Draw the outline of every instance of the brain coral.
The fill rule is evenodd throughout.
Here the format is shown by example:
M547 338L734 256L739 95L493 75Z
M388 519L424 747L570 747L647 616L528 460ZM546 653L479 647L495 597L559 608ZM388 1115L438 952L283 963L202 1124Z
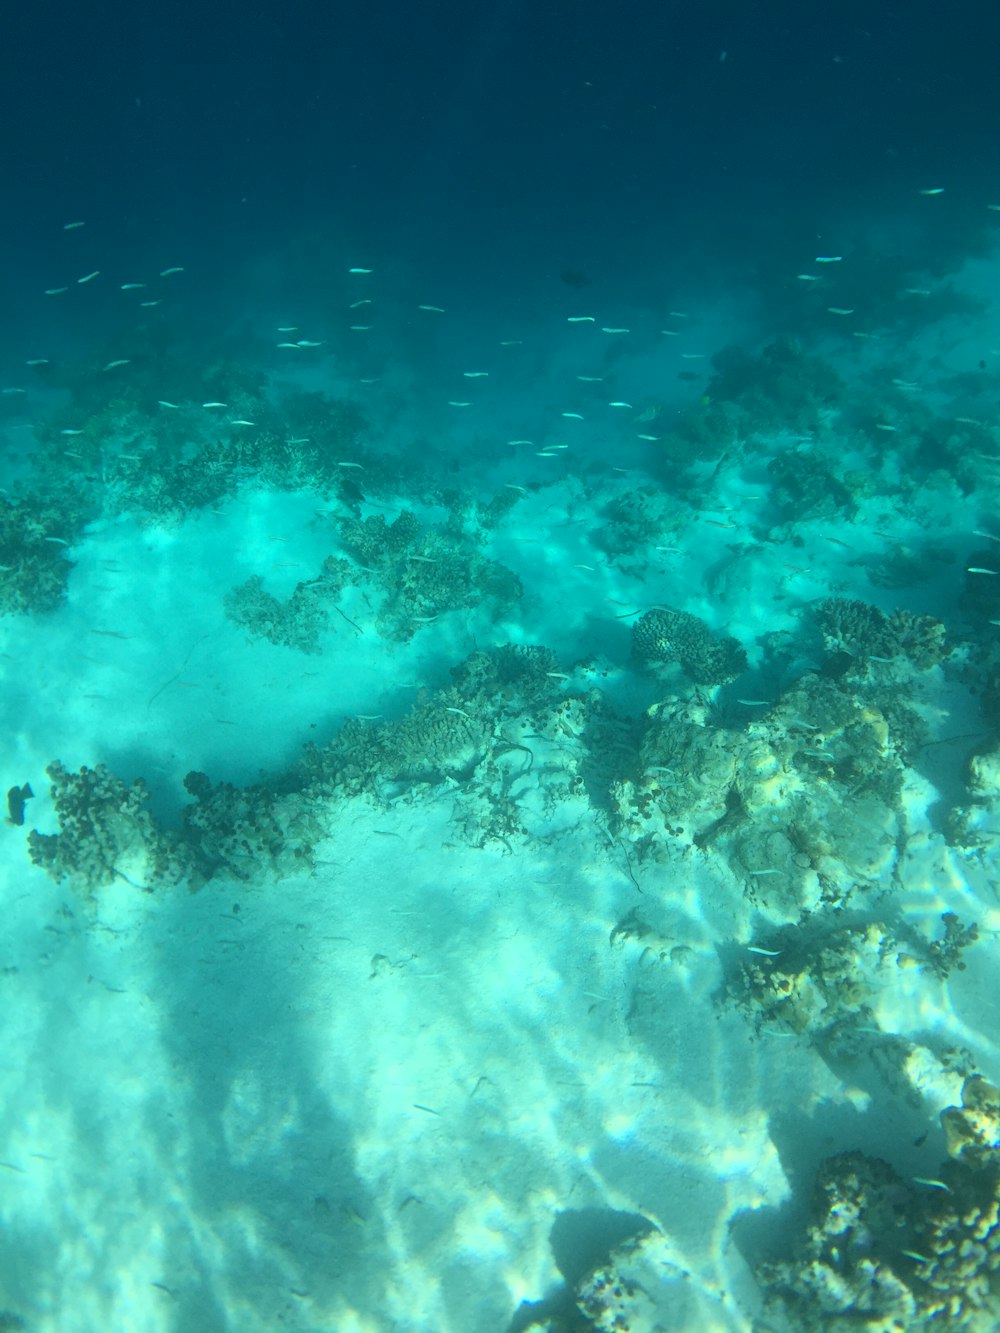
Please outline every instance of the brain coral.
M636 661L651 666L676 662L696 684L719 685L735 679L747 667L746 657L738 642L730 636L716 638L705 623L694 615L667 607L658 607L646 612L632 627L632 651Z

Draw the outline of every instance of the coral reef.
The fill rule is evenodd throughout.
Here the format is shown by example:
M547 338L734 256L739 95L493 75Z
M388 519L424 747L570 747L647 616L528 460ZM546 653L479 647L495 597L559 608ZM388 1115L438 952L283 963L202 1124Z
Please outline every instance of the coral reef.
M317 653L320 649L320 636L329 627L329 610L344 587L350 580L351 568L346 561L330 557L324 562L322 573L319 577L297 584L290 597L282 601L265 590L261 576L254 576L227 592L224 602L226 616L248 631L252 637L261 637L276 645L283 645L307 653Z
M634 765L638 776L621 776L612 786L611 798L616 817L615 826L641 837L656 828L662 835L696 842L725 817L743 746L742 737L707 726L683 706L659 708L646 726Z
M749 436L788 430L799 434L820 429L826 414L843 398L844 384L829 365L805 352L793 339L777 339L756 355L738 346L727 347L713 357L714 374L698 407L680 419L666 445L668 455L682 468L693 457L705 458L741 448ZM796 478L788 468L777 481L788 486L788 507L792 508L791 491L795 490L800 504L808 495L810 504L842 506L850 500L847 491L825 468L820 482L821 465L817 462L816 478ZM796 456L797 470L803 470L800 454Z
M974 1073L964 1080L961 1107L949 1107L940 1115L950 1160L932 1177L904 1181L886 1162L853 1151L827 1159L821 1166L814 1186L810 1221L793 1257L760 1265L757 1276L766 1292L771 1311L784 1313L796 1330L844 1333L855 1328L990 1332L1000 1322L1000 1091Z
M904 771L882 712L823 676L809 675L796 682L767 714L738 730L720 725L710 703L695 696L657 705L645 719L634 775L622 775L612 786L613 828L652 851L677 841L721 853L756 901L793 920L801 907L849 890L848 885L873 884L891 868L900 836L899 798Z
M966 781L969 802L950 812L949 831L953 843L984 855L993 850L1000 842L998 823L1000 816L1000 740L971 754L966 766Z
M91 894L118 875L147 889L188 879L194 867L186 848L159 828L147 808L148 793L141 779L127 785L102 765L71 773L56 761L46 769L52 784L51 796L61 830L55 834L42 834L32 829L28 839L29 856L56 881L68 880L75 887Z
M826 1159L819 1170L813 1190L810 1220L794 1259L764 1264L757 1271L758 1280L768 1293L769 1303L782 1311L799 1333L842 1333L859 1328L873 1330L911 1329L917 1326L920 1305L910 1283L915 1262L903 1253L915 1249L915 1233L907 1215L915 1194L887 1163L853 1152Z
M681 525L682 511L676 500L666 495L661 489L648 486L627 491L611 500L603 511L607 521L600 537L602 547L622 569L629 569L636 565L641 568L648 561L651 547L668 542Z
M588 1327L599 1333L641 1333L645 1330L682 1326L677 1320L683 1299L674 1286L686 1276L678 1266L668 1239L655 1228L616 1247L606 1262L593 1269L575 1288L575 1302Z
M736 345L725 348L713 358L714 375L706 393L712 399L737 403L749 416L754 430L793 429L800 433L821 424L821 413L838 403L844 396L844 383L830 365L808 352L794 339L780 338L770 343L757 356Z
M542 1303L548 1313L527 1324L518 1321L516 1325L527 1333L644 1333L708 1327L712 1322L709 1304L690 1280L690 1273L683 1267L671 1238L637 1213L621 1217L629 1223L627 1238L611 1245L605 1257L568 1285L567 1291Z
M111 393L91 365L62 376L73 397L36 426L41 461L47 461L45 492L92 514L132 513L141 523L176 523L188 513L216 504L246 485L265 486L279 490L310 489L321 495L335 494L345 479L339 460L360 455L368 424L357 404L319 394L290 393L275 401L268 397L266 376L244 360L224 358L205 368L170 357L170 378L177 402L162 403L157 387L166 375L162 356L134 357ZM203 403L224 404L224 414L202 408ZM75 459L77 470L68 474L65 458ZM65 432L72 432L72 448L68 449Z
M943 624L933 618L899 610L887 615L878 608L861 601L841 598L829 598L819 603L815 611L827 651L831 653L844 652L857 659L860 668L870 659L904 658L919 670L926 670L940 663L950 652Z
M1000 1169L1000 1090L977 1074L966 1079L963 1086L961 1107L949 1107L940 1115L949 1157L979 1169Z
M66 549L76 526L64 507L54 505L37 497L24 497L16 501L0 496L0 614L42 612L53 609L64 599L72 562L67 558Z
M840 515L852 509L853 499L851 491L834 473L832 468L818 451L793 448L778 454L768 463L767 470L771 480L770 493L771 502L786 521L792 523L804 520Z
M183 809L183 841L196 877L193 887L221 873L243 880L251 879L263 868L273 874L288 874L311 864L313 846L325 835L326 827L320 811L304 792L284 790L279 782L269 786L263 782L241 789L227 783L212 784L205 774L193 771L186 776L184 786L195 801Z
M703 621L694 615L667 607L657 607L643 614L632 627L632 650L635 661L650 667L677 662L693 682L704 686L718 685L734 679L746 668L746 656L737 640L729 636L717 639Z
M523 591L519 580L509 569L481 555L459 534L426 529L409 510L404 510L388 525L381 514L362 520L352 516L342 518L338 524L341 543L377 581L385 596L377 616L378 631L386 637L403 641L410 639L421 627L449 611L490 603L498 614L518 601Z
M473 654L453 671L454 683L433 694L424 692L401 720L378 724L358 719L348 720L325 746L306 745L298 762L285 772L246 787L213 783L205 773L190 772L184 783L193 800L182 810L182 832L175 836L159 828L146 807L147 791L141 780L127 785L101 765L72 774L56 761L49 768L58 833L30 832L29 855L56 880L66 879L89 894L119 875L148 888L184 880L194 889L218 874L244 879L259 873L285 875L310 864L316 845L328 835L337 801L362 794L377 800L419 785L448 783L463 789L468 802L459 817L468 827L471 842L505 841L522 827L508 788L518 769L505 761L508 756L524 756L520 768L530 773L532 750L504 728L530 714L541 727L556 727L565 704L551 675L556 658L545 648L525 645L509 645Z
M929 941L904 923L893 923L868 912L844 923L846 913L830 914L805 912L798 922L765 933L745 953L739 949L727 967L723 997L735 1003L750 1018L758 1031L765 1026L807 1035L822 1049L854 1054L873 1050L872 1038L883 1039L872 1014L877 998L887 990L897 969L919 966L945 980L952 970L965 970L962 952L978 940L977 925L965 927L952 912L942 914L943 934ZM903 1081L903 1064L911 1046L899 1038L893 1082L898 1085Z
M835 1035L842 1046L846 1028L872 1023L867 1006L885 984L887 970L895 966L898 945L886 925L869 921L831 928L819 918L806 917L802 922L765 934L754 946L758 952L738 953L727 977L725 994L752 1019L757 1030L776 1027L822 1041Z

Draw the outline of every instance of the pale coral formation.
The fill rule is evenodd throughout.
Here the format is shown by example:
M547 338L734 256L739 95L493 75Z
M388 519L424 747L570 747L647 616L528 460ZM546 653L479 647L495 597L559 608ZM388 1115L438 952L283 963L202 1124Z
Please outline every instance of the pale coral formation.
M969 1076L963 1086L961 1107L951 1107L942 1113L941 1120L946 1146L950 1156L978 1168L1000 1167L1000 1090L980 1076Z
M1000 1157L998 1151L1000 1092L976 1074L965 1079L961 1107L948 1107L941 1118L950 1159L935 1175L904 1180L888 1163L853 1151L823 1161L814 1186L810 1221L793 1257L760 1265L758 1271L772 1314L782 1313L802 1333L846 1333L859 1327L871 1330L971 1330L975 1333L992 1333L1000 1320Z

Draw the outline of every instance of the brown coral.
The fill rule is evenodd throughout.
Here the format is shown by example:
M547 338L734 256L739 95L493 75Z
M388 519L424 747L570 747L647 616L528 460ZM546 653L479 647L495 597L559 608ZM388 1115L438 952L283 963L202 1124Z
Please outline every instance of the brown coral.
M667 607L658 607L646 612L632 627L632 653L637 661L647 665L656 665L677 662L694 682L704 685L721 685L736 678L746 667L746 656L737 640L729 636L717 638L705 623L694 615Z
M877 607L856 599L830 598L818 603L817 612L820 627L828 652L846 652L860 660L905 658L919 669L926 670L940 662L949 652L943 624L929 616L917 615L904 610L896 610L889 616Z

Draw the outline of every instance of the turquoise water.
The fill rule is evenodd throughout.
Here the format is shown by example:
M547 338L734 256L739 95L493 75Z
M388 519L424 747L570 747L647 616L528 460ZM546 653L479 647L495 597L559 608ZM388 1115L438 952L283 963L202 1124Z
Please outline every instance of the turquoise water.
M308 5L246 11L21 15L11 24L4 98L7 161L0 333L0 643L8 821L3 836L0 1327L38 1331L362 1331L991 1329L997 1322L1000 1078L996 989L1000 816L1000 296L991 13L977 4L946 30L929 6L813 17L799 8L467 9L339 11Z

